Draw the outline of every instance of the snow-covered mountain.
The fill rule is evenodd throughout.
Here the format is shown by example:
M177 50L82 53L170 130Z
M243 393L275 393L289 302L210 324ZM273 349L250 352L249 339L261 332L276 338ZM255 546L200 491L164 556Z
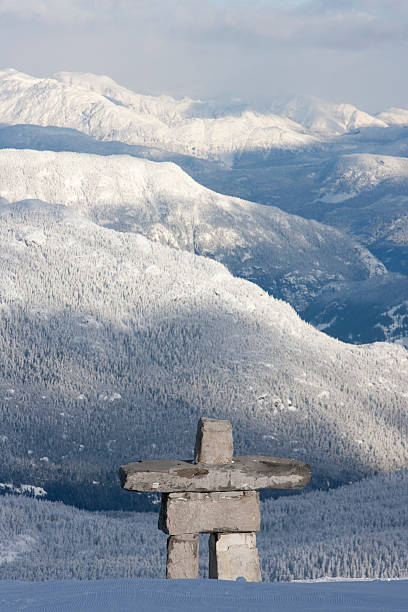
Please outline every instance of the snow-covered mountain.
M404 108L396 108L394 107L382 112L377 115L377 119L386 123L389 125L397 125L408 126L408 109Z
M360 196L381 186L385 191L392 192L399 186L406 190L408 183L408 159L394 156L359 154L341 156L330 166L323 169L319 177L319 182L321 186L320 200L330 203L339 203Z
M305 458L313 465L315 483L347 481L378 470L391 470L407 464L408 453L407 410L408 353L401 347L384 344L357 347L336 341L303 322L288 304L273 299L252 283L232 277L221 263L155 243L141 236L100 227L68 206L32 201L1 205L0 224L0 288L2 317L0 322L2 454L0 482L31 483L44 488L50 497L98 508L122 504L116 475L119 464L141 457L191 456L197 420L202 414L232 419L237 451Z
M329 287L320 294L304 312L304 317L318 328L333 336L360 343L378 341L386 341L398 343L408 347L408 276L400 274L388 274L380 278L370 279L357 283L340 284L336 287Z
M73 128L102 140L117 140L130 144L152 146L175 152L197 156L222 159L241 150L265 150L277 148L292 149L312 145L316 139L293 121L270 113L265 115L248 110L235 114L207 115L199 101L183 100L179 102L167 96L155 97L135 94L121 87L106 77L61 73L52 78L35 78L10 69L0 72L0 114L2 122L10 124L26 123L45 126L56 126Z
M103 141L120 141L127 144L159 148L171 152L232 163L234 155L256 153L312 151L326 146L335 136L405 124L408 111L404 109L392 109L374 117L349 104L337 104L310 97L273 98L267 108L259 109L238 103L225 105L186 98L177 100L169 96L152 96L139 94L119 85L109 77L83 73L60 72L48 78L37 78L10 69L0 71L0 107L2 122L9 124L30 124L44 126L54 126L75 129Z
M336 104L309 97L277 98L272 100L267 110L257 110L241 104L224 106L187 98L177 100L169 96L149 96L136 93L119 85L108 77L89 74L60 72L49 78L37 78L12 70L2 70L0 74L0 106L2 121L8 124L24 123L45 126L56 126L75 129L101 140L112 141L116 140L129 144L155 147L176 153L228 161L231 155L247 152L292 151L314 148L332 136L372 127L383 128L403 122L404 109L374 117L349 104Z
M187 98L179 100L166 96L147 96L132 92L107 77L80 73L57 73L51 78L34 78L10 69L0 73L0 107L3 126L0 130L0 146L95 153L101 155L124 153L149 159L174 161L201 183L220 192L269 205L334 226L343 233L351 233L393 272L407 274L408 260L405 171L408 142L402 109L393 110L389 116L371 116L350 105L329 103L309 97L272 99L267 110L256 110L242 104L222 105ZM268 215L253 214L248 222L248 212L236 205L227 212L218 206L200 213L200 230L195 252L213 256L226 263L234 273L250 279L295 305L302 313L327 281L367 279L367 274L355 271L368 266L361 259L376 261L366 251L352 248L352 239L344 238L345 253L340 254L341 246L335 237L333 252L327 250L329 236L326 232L320 249L315 229L296 220L282 217L276 209ZM169 207L156 203L140 225L133 207L126 211L122 206L117 220L105 209L106 217L98 222L143 232L162 241L190 248L193 241L190 230L197 207L178 206L177 218L171 218ZM358 342L351 322L343 321L341 338ZM203 227L218 232L208 244ZM319 306L312 321L319 325L327 325L327 316L317 321ZM228 219L239 224L240 230L227 231ZM270 239L279 247L278 257L269 250ZM384 330L384 338L395 337L394 330ZM384 304L384 312L390 312L397 304ZM373 327L368 340L378 338ZM403 304L408 296L401 294L398 304ZM407 336L404 328L397 339ZM254 226L266 223L266 230ZM371 317L374 327L380 321ZM165 224L157 220L165 215Z
M316 178L316 194L306 205L305 209L310 213L314 209L317 214L311 215L330 225L354 235L385 263L390 270L407 275L408 271L408 159L403 157L367 154L344 155L322 167Z
M186 97L179 100L167 95L154 96L139 94L121 86L108 76L89 73L60 72L53 74L52 78L68 86L96 93L117 104L130 109L139 114L151 115L167 125L176 124L191 117L207 117L216 113L216 109L211 107L211 105L200 100L196 100Z
M394 274L383 276L379 283L364 282L336 288L329 285L326 290L302 315L325 331L347 341L359 342L363 341L388 340L408 343L408 320L404 315L408 294L406 279L408 274L408 137L404 128L370 128L366 134L342 137L342 148L334 145L326 154L298 154L291 160L270 160L266 163L236 166L232 169L217 172L193 171L198 180L226 193L234 193L268 204L272 203L282 209L309 219L313 218L356 238ZM354 152L365 148L382 153ZM355 313L364 311L364 320ZM393 155L383 153L393 148ZM383 139L377 136L382 131Z
M174 164L156 163L127 156L99 156L82 154L11 150L0 150L0 197L12 202L27 199L37 199L51 203L56 202L70 207L101 225L121 231L139 232L151 239L174 247L210 257L226 264L235 275L252 280L277 297L282 297L301 309L310 303L327 283L358 281L384 274L384 266L366 250L347 236L327 226L268 207L222 195L201 186Z
M368 127L387 127L388 122L379 116L374 117L350 104L340 104L332 103L310 96L293 96L295 97L281 98L273 100L270 106L271 111L280 116L286 117L298 123L309 130L322 134L342 134Z

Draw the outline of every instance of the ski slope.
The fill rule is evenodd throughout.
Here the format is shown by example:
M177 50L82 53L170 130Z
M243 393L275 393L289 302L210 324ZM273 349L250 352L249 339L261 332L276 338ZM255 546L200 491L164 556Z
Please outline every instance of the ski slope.
M72 581L61 581L37 583L7 582L0 583L0 611L51 612L102 612L158 612L164 610L182 612L206 612L210 609L215 611L258 612L275 610L281 612L338 612L342 611L375 612L406 612L408 596L408 580L390 582L374 581L291 583L247 583L243 581L232 582L209 580L181 580L173 581L140 579L136 580Z

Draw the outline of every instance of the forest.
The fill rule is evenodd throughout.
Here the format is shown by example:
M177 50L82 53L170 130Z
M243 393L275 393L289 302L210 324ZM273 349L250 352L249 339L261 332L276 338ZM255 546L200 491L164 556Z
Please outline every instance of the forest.
M399 578L407 576L406 555L408 540L406 525L406 501L408 494L408 470L401 470L390 474L377 476L349 485L345 485L329 491L311 491L274 500L266 500L261 505L262 526L257 536L264 581L288 581L331 577L354 578ZM88 512L58 503L19 496L6 495L0 505L0 579L39 580L124 578L139 577L150 578L165 577L166 536L157 529L158 512ZM200 535L200 577L208 576L208 536ZM145 496L134 492L133 496Z
M64 206L31 201L4 206L0 208L0 283L2 316L0 323L0 402L2 459L0 482L43 487L49 498L94 510L135 508L118 486L118 466L139 458L191 458L199 416L229 418L233 424L236 454L249 453L286 456L308 461L313 468L313 487L326 487L406 466L408 454L407 397L408 357L404 347L382 344L351 346L326 336L302 321L289 305L271 297L254 284L233 277L221 264L151 242L142 236L101 228Z

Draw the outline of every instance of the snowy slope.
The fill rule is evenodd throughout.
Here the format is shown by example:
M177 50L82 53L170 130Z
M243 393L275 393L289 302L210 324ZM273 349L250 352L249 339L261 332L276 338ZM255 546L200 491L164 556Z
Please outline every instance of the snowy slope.
M217 173L196 172L197 179L225 193L235 193L265 204L273 203L283 210L308 218L312 218L355 236L360 241L392 271L406 275L408 271L408 157L408 130L390 128L381 130L385 136L388 129L394 132L395 141L389 133L390 140L377 138L378 128L369 128L375 130L368 148L373 150L384 149L390 152L391 144L400 153L405 146L405 154L401 156L382 153L344 153L334 146L327 155L311 156L299 154L294 160L256 167L245 167ZM359 138L352 146L352 136L345 138L345 149L363 150L368 141Z
M138 94L119 85L107 76L100 76L88 73L59 72L53 75L54 78L68 85L96 92L119 104L138 112L151 114L169 124L178 122L189 117L209 117L218 118L231 112L238 115L242 108L242 104L231 105L230 108L198 100L187 98L176 100L168 96L148 96ZM333 103L311 96L294 96L290 97L274 97L268 105L268 112L291 120L309 130L322 134L341 134L368 127L383 127L397 123L396 114L408 113L402 109L391 109L385 113L390 115L390 121L382 120L380 116L374 117L350 104L340 103ZM262 114L266 115L265 110Z
M56 126L75 129L101 140L151 147L196 157L216 159L232 163L234 154L239 160L243 154L259 153L267 157L270 152L287 154L291 152L312 151L334 145L341 148L345 144L344 134L357 134L360 144L373 138L377 145L386 138L387 126L404 125L407 111L403 109L392 109L374 117L349 104L336 104L310 97L274 98L266 108L258 109L242 104L223 105L187 98L177 100L169 96L151 96L138 94L117 84L110 77L84 73L57 72L52 78L37 78L12 70L2 70L0 74L0 106L2 121L7 124L32 124L42 126ZM366 143L364 150L370 149Z
M406 464L408 456L408 433L406 428L408 356L404 348L383 344L361 347L347 345L330 338L303 322L288 304L273 299L255 285L232 277L221 264L152 242L141 236L102 228L66 206L29 202L1 206L0 241L0 287L2 315L0 331L1 376L2 460L0 481L30 482L43 487L49 495L93 507L114 507L118 505L117 467L129 460L152 456L191 456L197 420L202 414L230 418L234 426L237 451L302 457L312 464L315 481L345 481L376 470L390 470Z
M293 149L311 145L317 140L294 121L271 114L261 115L250 110L223 116L202 116L199 103L187 100L177 101L168 97L141 96L125 90L106 77L97 77L93 75L58 75L54 78L36 78L11 70L0 71L0 107L2 122L12 124L22 123L73 128L102 140L119 140L125 143L159 147L167 150L202 157L221 158L242 150L265 150L276 148ZM199 107L198 115L190 114L191 108Z
M358 343L377 341L386 341L398 343L408 347L408 276L400 274L388 274L381 278L371 279L359 283L339 284L336 288L330 287L323 291L304 312L304 317L319 329L336 337L350 339Z
M317 179L315 200L311 199L307 206L308 211L312 211L314 207L318 213L317 217L324 222L355 235L394 272L408 275L408 159L404 157L377 155L358 154L343 156L322 168ZM408 299L406 292L401 298Z
M102 581L34 583L6 582L2 585L3 594L0 600L0 611L5 612L23 610L27 612L53 612L57 610L63 612L132 612L136 609L140 612L160 612L164 609L175 612L207 612L211 609L221 612L233 610L240 612L258 612L276 610L280 612L358 612L405 612L408 593L408 581L392 582L331 582L304 584L259 584L210 580L191 581L183 580L172 581L158 580L110 580Z
M234 193L267 204L272 202L281 209L309 218L313 218L355 237L392 272L406 277L383 276L378 284L366 281L348 286L328 287L325 295L316 297L307 310L301 309L302 315L328 333L347 341L358 342L370 342L378 340L389 340L407 343L408 319L405 315L405 304L408 299L407 277L408 269L408 136L405 128L369 128L367 133L353 136L341 137L344 149L359 150L370 149L376 153L343 153L337 140L326 154L315 156L300 154L294 159L249 166L244 164L229 171L224 170L217 173L195 172L196 179L225 193ZM406 156L379 154L377 150L392 151Z
M399 187L406 189L408 182L408 159L392 156L359 154L341 156L328 168L323 169L319 178L322 184L320 199L325 202L332 203L339 203L361 195L374 189L381 185L390 192Z
M349 104L340 104L332 103L310 96L294 96L296 97L282 98L273 100L270 107L271 111L281 116L286 117L300 124L304 127L314 132L325 134L341 134L368 127L386 127L389 123L380 116L374 117Z
M78 132L59 134L56 130L42 134L26 125L23 137L15 137L16 145L25 138L29 147L83 150L101 154L127 152L153 159L173 159L200 181L222 192L277 206L287 211L318 220L355 235L393 272L407 274L407 241L406 188L398 176L385 176L372 167L366 167L367 157L408 156L408 140L403 124L391 118L389 123L346 104L335 104L305 97L272 100L269 110L256 110L240 105L230 108L192 99L176 100L168 96L143 96L122 87L107 77L80 73L58 73L49 79L35 78L11 70L0 73L0 106L3 123L45 126L58 126ZM247 259L249 234L244 238L244 247L240 253L245 261L235 268L239 246L232 255L228 250L231 240L223 227L215 242L225 241L225 245L215 253L214 245L201 244L197 252L216 257L228 265L233 272L256 282L276 295L290 301L301 312L329 280L356 279L356 268L360 268L362 255L358 248L354 255L349 238L345 239L346 253L340 254L338 240L332 253L324 247L329 243L325 238L320 254L315 232L308 233L306 251L301 247L298 254L288 251L288 234L280 223L273 239L285 250L284 256L272 257L269 247L265 249L257 229L254 235L256 245L251 251L252 261ZM165 226L151 235L164 241L186 242L186 236L177 236ZM345 173L338 175L337 161L343 154L358 151L366 160L350 157L351 169L343 159ZM357 341L350 325L346 325L342 338ZM299 232L306 230L298 224L294 236L295 249L299 248ZM351 209L337 206L344 194L347 201L352 200ZM226 224L227 217L223 211L214 225ZM79 132L95 140L81 141L76 137ZM12 146L15 133L9 132L5 141ZM344 265L351 261L350 272L345 273ZM121 210L120 223L124 224L125 216ZM264 262L268 260L273 262L266 270ZM330 179L322 170L335 174ZM385 338L394 335L386 330ZM402 294L400 304L408 297ZM386 312L396 305L388 304ZM364 271L358 278L366 279Z
M201 186L174 164L155 163L126 156L101 157L83 154L8 150L1 150L0 155L0 196L9 201L17 201L30 198L67 205L101 225L121 231L139 232L154 240L170 246L208 256L225 263L234 274L252 280L278 297L282 297L298 307L305 307L327 282L360 280L384 274L384 268L371 254L345 235L324 225L285 213L274 207L268 207L218 194Z
M408 125L408 109L402 108L391 108L378 114L377 117L380 121L383 121L389 125L401 125L405 126Z
M152 115L167 125L176 124L192 116L204 116L210 110L204 102L186 97L178 100L166 95L154 96L139 94L121 86L108 76L104 75L96 75L91 73L59 72L52 75L53 79L72 87L94 92L121 106L128 108L139 114Z

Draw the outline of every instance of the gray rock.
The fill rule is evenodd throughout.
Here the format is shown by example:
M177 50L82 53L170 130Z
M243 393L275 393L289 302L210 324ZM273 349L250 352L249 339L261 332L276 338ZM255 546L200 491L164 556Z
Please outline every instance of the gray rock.
M262 489L301 489L307 485L311 476L311 470L308 464L291 459L284 459L260 456L248 456L244 457L234 457L231 463L222 465L194 464L183 461L168 461L160 460L131 463L120 468L120 478L122 487L128 490L143 492L201 492L224 491L244 491Z
M173 579L193 579L198 577L198 552L199 540L198 535L190 534L169 536L167 543L167 555L166 578Z
M232 491L230 492L196 493L175 493L163 494L158 527L166 533L174 534L225 532L252 532L260 529L260 509L259 494L254 491Z
M226 420L219 420L207 418L200 418L198 423L194 453L194 459L195 463L215 464L225 464L232 462L233 452L233 443L232 426L230 422Z
M256 545L256 537L255 533L239 533L227 534L219 533L217 534L211 534L209 545L209 577L214 579L229 580L235 580L240 577L242 577L251 582L257 582L261 581L261 576L258 551Z

